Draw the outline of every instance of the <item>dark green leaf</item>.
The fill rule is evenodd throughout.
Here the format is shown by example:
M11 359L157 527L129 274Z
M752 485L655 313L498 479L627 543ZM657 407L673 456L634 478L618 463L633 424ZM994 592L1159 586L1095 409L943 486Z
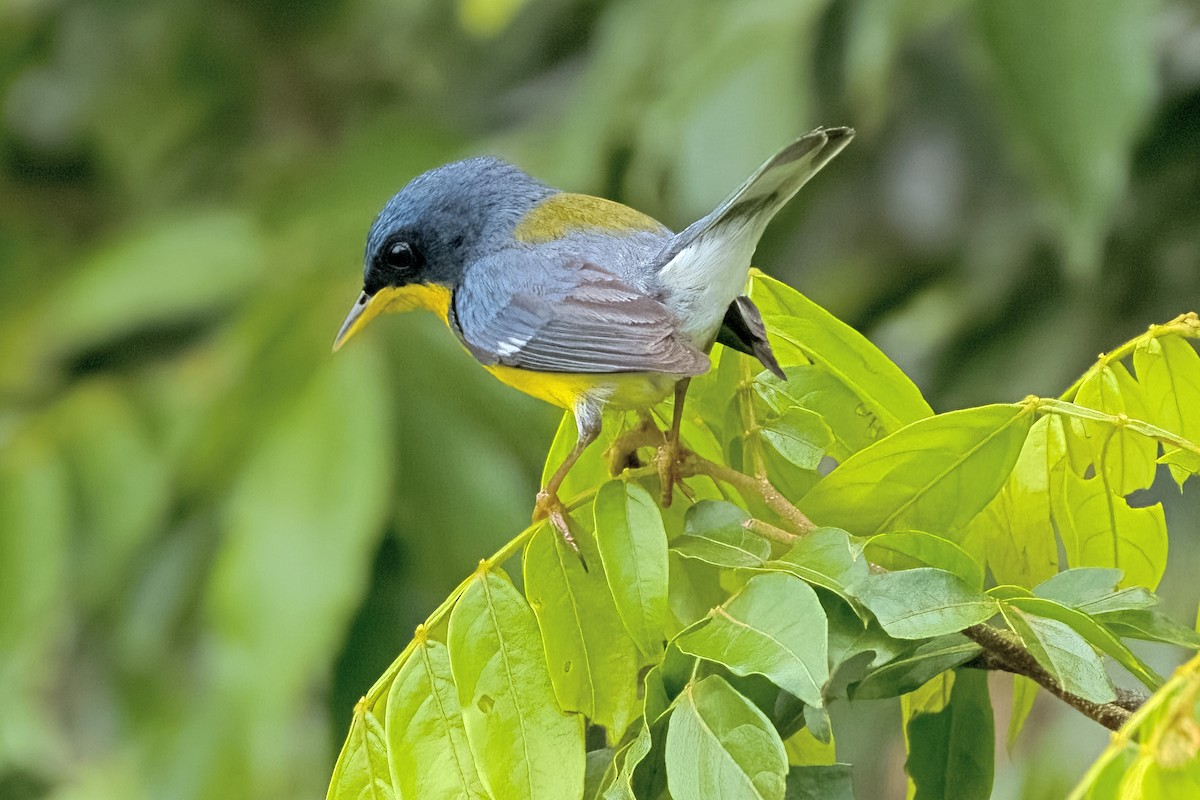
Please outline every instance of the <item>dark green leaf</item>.
M787 774L785 800L854 800L852 781L852 767L848 763L816 766L792 766Z
M1063 571L1044 581L1033 588L1033 594L1042 597L1075 607L1112 595L1124 574L1120 569L1099 567L1080 567Z
M805 535L785 554L778 560L767 563L764 568L788 572L815 586L826 588L856 606L856 587L868 576L868 565L845 531L835 528L820 528Z
M631 637L645 655L652 657L662 652L668 611L668 550L666 534L658 506L647 492L637 484L616 480L603 484L595 499L595 531L600 554L617 609Z
M712 500L703 500L689 507L686 514L684 532L672 542L672 549L682 556L700 560L715 566L736 568L760 566L771 554L770 544L763 538L747 531L742 525L750 516L745 510L729 502Z
M908 721L906 735L909 751L905 768L915 787L914 800L987 800L991 794L994 770L994 725L985 672L967 669L956 672L949 701L942 710L935 713L917 713Z
M1133 653L1102 625L1085 613L1048 599L1036 597L1016 598L1006 601L1008 606L1020 609L1028 614L1065 623L1086 640L1089 644L1113 658L1150 689L1157 689L1162 683L1161 677L1139 660Z
M971 625L984 622L998 611L995 599L972 588L951 573L931 568L918 568L872 576L861 584L858 590L859 598L874 614L885 631L892 636L904 639L930 638L960 631Z
M920 531L898 531L874 535L865 543L864 552L870 562L893 571L925 566L938 568L955 575L975 589L982 589L984 577L982 566L957 544L947 539Z
M828 678L827 649L827 627L824 611L814 592L805 582L786 573L757 575L726 603L714 610L708 622L680 636L675 643L684 652L724 664L737 675L760 674L809 705L819 706L823 703L821 691Z
M583 719L559 709L546 664L545 653L533 612L502 572L478 572L450 615L448 638L450 660L468 738L482 782L493 797L559 798L580 796L583 792L585 764Z
M922 644L909 655L889 662L867 673L863 680L851 687L850 696L854 700L894 697L914 691L939 674L969 661L981 652L980 646L958 634L950 634Z
M418 644L396 676L388 694L384 727L392 781L400 796L453 800L460 798L483 798L487 796L479 779L467 739L446 646L437 641L425 640Z
M1106 703L1115 700L1114 691L1100 659L1090 644L1066 623L1033 615L1007 604L1001 607L1006 621L1041 666L1067 691L1096 703Z
M782 741L765 715L719 676L713 675L686 687L678 700L670 719L666 743L668 783L671 795L676 800L708 800L712 798L767 800L783 800L788 764Z
M1157 608L1142 608L1116 611L1096 615L1096 619L1118 636L1126 638L1167 643L1195 650L1200 648L1200 634L1194 629L1176 621Z
M942 534L958 531L989 503L1004 484L1020 452L1034 417L1020 405L992 405L944 414L921 420L855 454L822 480L804 499L804 510L816 523L834 524L861 535L911 528Z

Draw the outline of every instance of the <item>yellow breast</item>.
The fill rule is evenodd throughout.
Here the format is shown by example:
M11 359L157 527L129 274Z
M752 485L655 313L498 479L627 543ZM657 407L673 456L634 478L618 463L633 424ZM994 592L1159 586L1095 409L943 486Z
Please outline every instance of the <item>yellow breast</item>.
M624 373L608 374L539 372L498 365L485 367L491 374L504 383L527 394L565 409L572 409L583 396L590 395L617 408L632 409L647 408L664 399L672 390L675 380L669 376L652 373Z

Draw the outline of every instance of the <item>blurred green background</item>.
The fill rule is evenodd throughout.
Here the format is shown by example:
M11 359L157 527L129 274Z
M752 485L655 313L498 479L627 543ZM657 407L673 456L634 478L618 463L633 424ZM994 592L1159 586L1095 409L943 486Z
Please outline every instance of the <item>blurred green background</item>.
M465 154L499 153L556 186L619 198L679 228L705 212L777 147L816 125L855 125L859 138L778 217L756 262L860 328L912 375L937 410L1062 391L1100 351L1200 303L1200 9L1188 0L1004 0L614 0L362 0L295 3L282 0L7 0L0 8L0 798L319 798L356 699L406 642L414 626L485 556L525 525L558 412L489 380L430 315L387 318L333 359L328 345L359 286L364 235L381 203L416 173ZM1060 797L1105 743L1104 730L1043 698L1013 760L999 755L997 797ZM898 704L878 701L838 711L839 756L856 763L860 797L903 797L902 747L898 724ZM1174 537L1164 596L1186 622L1195 613L1200 555L1196 497L1162 489ZM1009 682L997 675L992 682L1002 724ZM1168 670L1178 653L1151 654Z

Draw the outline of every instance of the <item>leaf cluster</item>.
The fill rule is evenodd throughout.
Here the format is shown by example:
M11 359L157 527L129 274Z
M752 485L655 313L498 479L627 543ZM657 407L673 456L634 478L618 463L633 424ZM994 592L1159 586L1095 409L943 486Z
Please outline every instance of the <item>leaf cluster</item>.
M1190 314L1156 327L1101 360L1062 396L934 414L909 378L863 337L787 286L755 273L751 286L789 380L751 372L748 361L728 351L715 353L714 370L694 382L683 424L689 497L663 510L657 502L657 469L636 467L610 479L604 450L646 433L620 414L608 420L604 443L589 450L564 485L575 538L590 570L548 525L532 525L479 567L418 630L413 642L361 701L330 788L330 798L363 797L850 797L850 766L837 761L830 703L902 697L910 782L917 797L988 797L992 785L993 713L984 669L1013 672L1016 689L1008 739L1015 739L1040 688L1107 726L1118 728L1150 691L1179 692L1180 678L1166 684L1126 643L1138 639L1200 649L1200 635L1163 613L1153 592L1166 566L1167 534L1161 507L1131 504L1130 495L1148 487L1163 463L1181 487L1200 467L1200 359L1189 340L1200 336L1200 319ZM566 418L546 462L556 465L574 439ZM1118 781L1136 757L1108 756L1101 775ZM521 553L523 592L501 566ZM1119 690L1112 676L1118 669L1143 687L1141 693Z

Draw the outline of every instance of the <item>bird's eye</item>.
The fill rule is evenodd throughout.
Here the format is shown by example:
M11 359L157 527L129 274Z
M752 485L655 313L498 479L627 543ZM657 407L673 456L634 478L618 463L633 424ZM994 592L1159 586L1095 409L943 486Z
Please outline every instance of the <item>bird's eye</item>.
M409 243L401 241L392 244L385 250L384 259L387 265L393 268L401 270L411 268L415 262L415 258L413 250Z

